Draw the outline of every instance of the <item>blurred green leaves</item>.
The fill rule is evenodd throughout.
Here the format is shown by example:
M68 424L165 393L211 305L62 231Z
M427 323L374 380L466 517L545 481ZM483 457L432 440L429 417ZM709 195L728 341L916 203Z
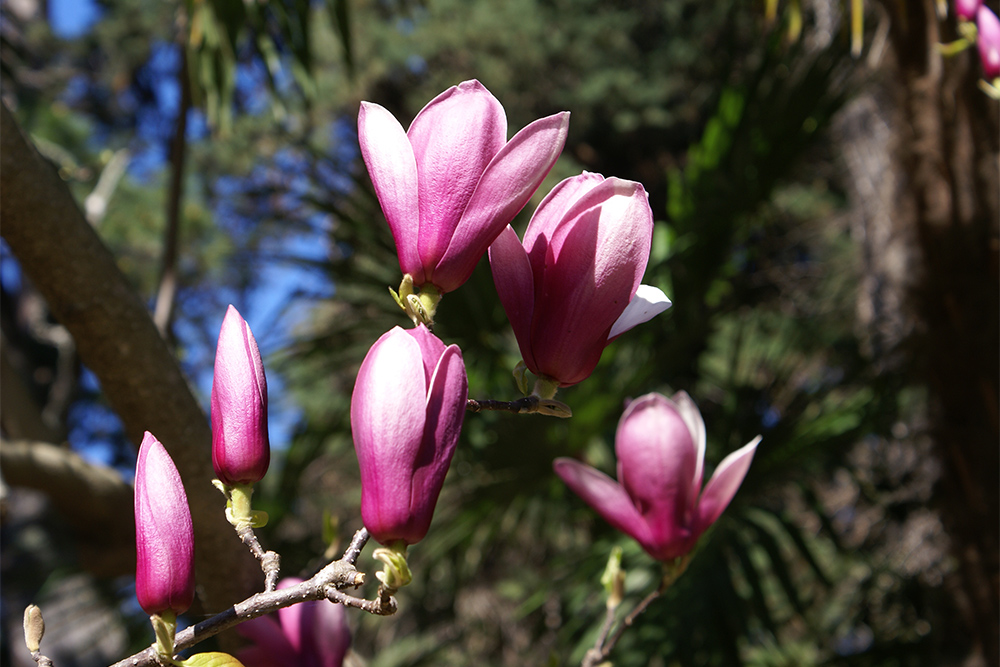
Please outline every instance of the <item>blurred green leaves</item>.
M187 44L192 90L196 104L204 108L210 123L226 134L232 130L233 97L238 63L257 57L263 62L271 94L270 101L273 114L281 120L287 112L285 102L290 96L289 83L294 82L296 92L306 104L313 102L317 94L314 69L316 64L314 35L317 19L325 17L340 39L342 64L349 78L354 72L349 0L327 0L324 9L307 0L287 0L279 2L245 2L241 0L184 0L189 24Z

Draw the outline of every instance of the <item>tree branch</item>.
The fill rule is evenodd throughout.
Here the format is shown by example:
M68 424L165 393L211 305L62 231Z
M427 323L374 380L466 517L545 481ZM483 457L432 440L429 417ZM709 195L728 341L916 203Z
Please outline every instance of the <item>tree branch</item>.
M117 267L114 258L84 218L67 188L50 165L42 159L22 134L11 113L3 106L0 110L0 215L3 220L2 234L35 286L48 302L53 314L75 338L81 359L99 378L103 389L133 442L139 443L145 430L153 432L168 449L184 481L194 523L196 543L196 573L206 610L219 610L255 590L260 568L224 518L223 498L212 488L211 433L206 416L195 399L177 363L150 318L146 308ZM118 511L131 516L131 506L122 506Z
M179 279L177 271L177 262L180 230L187 143L186 142L187 114L192 104L186 44L183 39L178 41L181 61L177 76L181 97L175 128L169 151L171 173L163 240L163 254L161 262L161 276L155 304L154 322L165 339L169 340L170 324L172 320ZM179 34L186 36L187 32L182 29Z
M38 489L46 493L55 507L71 524L78 538L82 563L86 569L100 576L112 576L135 571L135 532L131 512L120 512L121 507L132 508L133 490L114 470L87 462L70 449L45 442L0 439L0 467L8 484Z

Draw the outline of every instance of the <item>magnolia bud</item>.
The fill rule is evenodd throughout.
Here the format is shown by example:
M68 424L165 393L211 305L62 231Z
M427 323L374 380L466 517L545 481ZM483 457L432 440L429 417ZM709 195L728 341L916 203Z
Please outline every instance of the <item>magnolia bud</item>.
M140 605L148 615L158 615L167 612L181 614L192 605L195 590L193 526L185 491L179 474L164 446L150 433L146 432L139 451L136 468L134 509L135 513L137 558L136 581L136 593Z
M352 433L360 468L362 487L361 510L364 523L372 537L386 546L398 542L413 544L421 540L427 532L461 430L467 399L467 380L460 350L454 345L447 347L421 324L416 329L406 330L396 327L382 336L369 351L360 369L352 398L351 411Z
M221 327L216 354L211 399L211 409L213 440L212 453L213 466L219 479L228 486L252 484L261 480L268 469L270 456L267 422L267 386L263 365L256 341L248 325L235 308L230 305Z

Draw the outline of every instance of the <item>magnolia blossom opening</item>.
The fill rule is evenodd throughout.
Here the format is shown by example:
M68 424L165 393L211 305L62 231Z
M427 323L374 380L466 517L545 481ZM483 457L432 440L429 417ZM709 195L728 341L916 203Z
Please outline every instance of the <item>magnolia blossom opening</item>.
M374 103L362 102L358 123L361 152L396 244L401 271L411 276L416 287L429 283L442 293L453 291L467 280L492 241L528 201L560 155L568 132L569 112L562 112L532 122L507 142L507 120L501 103L479 82L471 79L444 91L422 109L406 132L388 110Z
M565 387L585 380L592 372L609 341L638 324L648 320L672 305L660 289L640 284L649 257L653 228L653 217L644 188L638 183L587 172L559 183L538 206L525 232L523 244L509 224L489 248L490 262L498 295L512 326L526 367L538 376L545 376Z
M574 459L560 458L554 462L555 471L575 493L580 496L614 527L635 539L655 560L668 561L689 553L703 532L715 522L729 504L744 479L760 440L759 436L745 446L729 455L719 464L709 482L702 488L706 434L704 423L697 407L686 393L680 392L671 399L655 392L630 402L619 423L615 446L618 463L618 481Z

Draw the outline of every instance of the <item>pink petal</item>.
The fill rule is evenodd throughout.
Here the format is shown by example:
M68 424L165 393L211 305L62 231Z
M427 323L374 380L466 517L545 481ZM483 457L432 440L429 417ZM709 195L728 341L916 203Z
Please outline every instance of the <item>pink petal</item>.
M700 534L716 521L732 500L743 481L751 463L757 447L761 440L760 435L745 446L728 455L719 465L712 477L706 485L698 505L698 517L696 523L696 533Z
M420 352L420 358L423 364L425 381L425 388L429 388L433 376L446 349L444 343L438 338L424 325L421 324L413 329L405 330L407 335L411 336L418 344Z
M281 627L271 614L261 616L236 626L236 631L251 641L253 645L240 650L236 655L236 659L243 663L247 667L291 667L297 664L296 656L298 652L282 631Z
M411 274L416 284L424 283L423 266L419 260L418 245L420 215L418 201L418 184L417 167L412 147L402 127L391 113L377 104L362 102L358 122L359 138L362 155L367 167L378 198L394 238L402 272Z
M518 132L495 156L485 170L456 228L447 250L430 278L434 284L448 291L464 283L471 274L476 264L496 237L524 206L534 193L559 157L568 134L569 112L563 112L535 121Z
M603 473L574 459L566 458L557 458L553 465L555 471L569 487L616 529L632 537L644 545L649 540L649 531L645 521L636 509L622 486Z
M301 637L301 645L298 650L298 667L341 667L344 656L349 648L351 637L342 605L325 600L315 600L293 606L301 609L298 632Z
M690 536L690 527L695 507L692 502L692 482L696 464L696 449L690 430L673 403L660 394L652 393L641 397L631 402L620 420L616 435L616 449L619 481L648 525L653 543L664 545L685 540Z
M705 423L697 406L686 392L681 391L675 394L671 400L690 431L695 447L697 460L692 482L691 491L689 498L690 507L694 507L701 490L703 477L704 461L707 440Z
M442 354L428 388L427 399L426 420L421 448L413 460L410 506L411 521L407 534L399 536L409 544L413 544L423 539L430 525L434 510L457 444L465 414L468 393L466 372L460 350L456 345L450 345Z
M446 90L425 106L413 121L407 133L417 164L420 219L419 254L424 267L431 270L443 255L487 165L505 144L507 127L505 113L498 100L478 81L472 80Z
M390 539L392 530L406 522L409 516L411 475L414 460L421 447L425 421L426 381L418 343L400 327L395 327L380 338L368 353L359 372L352 398L351 409L352 432L362 478L362 515L365 525L374 537Z
M543 373L559 380L563 386L574 384L589 376L600 357L612 326L627 306L640 281L648 260L653 220L645 192L640 184L612 178L601 183L575 201L561 223L551 235L539 281L539 236L529 254L536 278L536 306L532 334L533 351Z
M977 12L977 26L978 32L977 45L985 78L989 81L1000 76L1000 19L985 5L981 5Z
M524 362L533 372L537 369L532 352L530 335L532 314L534 309L534 284L528 257L514 230L508 225L491 245L489 249L489 259L498 295L517 339Z
M277 621L270 615L265 615L240 624L236 628L237 632L253 642L254 646L243 649L235 656L247 667L291 667L296 664L297 648L293 646Z
M311 624L312 630L311 645L318 658L318 667L341 667L351 644L352 637L343 605L323 600L313 602Z
M301 651L303 643L302 632L302 612L307 603L302 603L279 609L277 613L282 631L296 652ZM276 588L282 589L295 586L304 580L294 577L289 577L281 580Z
M524 236L523 246L530 256L539 238L543 238L542 255L544 259L544 249L548 247L549 241L561 224L575 202L605 180L603 176L596 173L584 172L577 176L565 179L556 185L542 200L532 217ZM537 271L545 267L537 265Z

